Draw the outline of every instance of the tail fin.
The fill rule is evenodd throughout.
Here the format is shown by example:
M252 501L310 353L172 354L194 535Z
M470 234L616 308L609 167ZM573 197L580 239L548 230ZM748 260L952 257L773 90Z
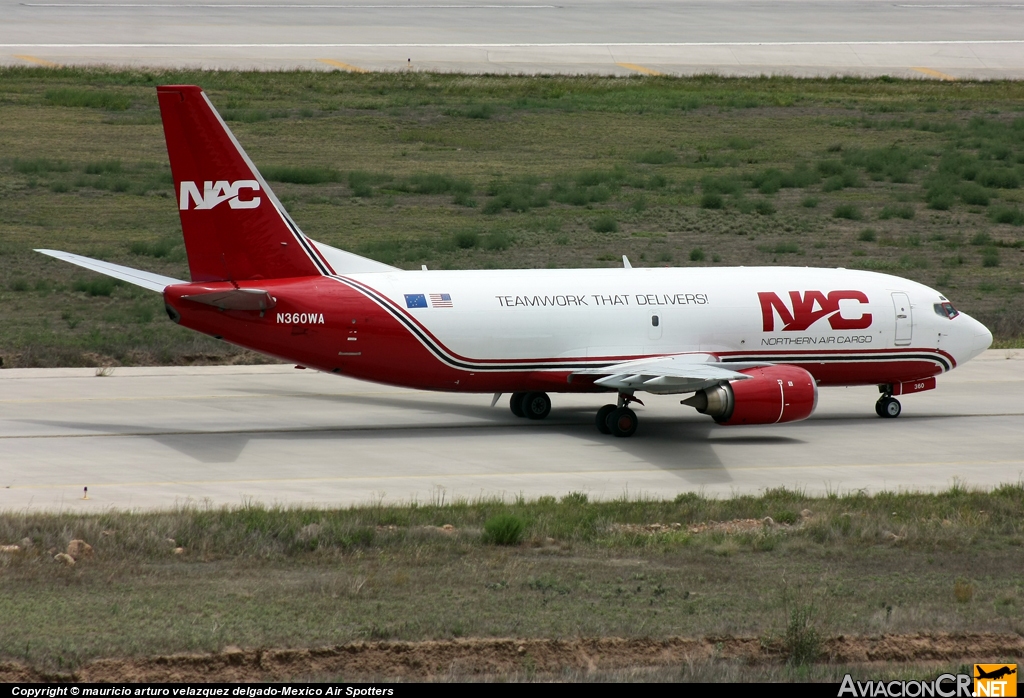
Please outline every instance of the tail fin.
M294 223L201 89L196 86L159 86L157 90L192 281L199 282L286 278L329 274L333 271L320 254Z

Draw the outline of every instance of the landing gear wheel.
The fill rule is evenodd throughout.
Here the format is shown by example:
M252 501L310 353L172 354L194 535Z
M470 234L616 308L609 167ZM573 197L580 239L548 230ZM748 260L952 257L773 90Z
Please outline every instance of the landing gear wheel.
M525 417L522 406L522 401L525 393L519 392L515 392L511 394L510 405L510 410L516 417L523 418Z
M617 406L613 404L606 404L597 411L595 419L597 428L602 434L610 434L611 430L607 423L608 416L617 409Z
M896 399L890 396L879 398L879 400L876 404L876 411L882 418L896 418L900 416L902 408L900 402Z
M521 409L525 417L534 420L540 420L547 417L551 408L551 402L546 393L540 392L532 392L524 395L521 401Z
M609 413L606 419L606 425L612 435L619 437L628 437L634 434L638 425L638 420L636 415L632 410L627 407L620 407Z

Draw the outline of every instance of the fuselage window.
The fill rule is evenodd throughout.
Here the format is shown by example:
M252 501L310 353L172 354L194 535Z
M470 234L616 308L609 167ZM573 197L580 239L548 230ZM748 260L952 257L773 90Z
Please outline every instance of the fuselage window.
M658 327L660 323L660 321L659 316L655 315L654 314L651 318L651 323L653 327Z
M936 314L952 319L959 315L959 313L950 302L945 302L943 303L938 303L933 305Z

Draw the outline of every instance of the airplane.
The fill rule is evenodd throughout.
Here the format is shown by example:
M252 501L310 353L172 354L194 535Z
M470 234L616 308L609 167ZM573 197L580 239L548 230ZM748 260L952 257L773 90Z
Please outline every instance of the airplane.
M987 672L981 669L979 665L975 665L975 667L977 674L974 678L979 679L993 679L997 680L1016 673L1016 668L1011 669L1010 665L1005 665L997 669Z
M157 91L191 278L189 282L60 251L36 251L162 294L172 322L305 368L403 387L439 391L493 393L492 407L503 394L511 393L510 410L518 417L541 420L551 412L550 393L602 393L616 396L594 414L599 432L625 438L637 432L636 393L690 396L680 401L722 425L781 424L808 418L817 406L819 386L877 385L881 394L875 406L879 418L899 417L902 407L896 397L936 388L936 378L989 348L992 334L934 289L894 276L860 270L781 267L695 268L633 268L624 255L622 268L487 270L403 270L312 240L302 233L199 86L169 85Z

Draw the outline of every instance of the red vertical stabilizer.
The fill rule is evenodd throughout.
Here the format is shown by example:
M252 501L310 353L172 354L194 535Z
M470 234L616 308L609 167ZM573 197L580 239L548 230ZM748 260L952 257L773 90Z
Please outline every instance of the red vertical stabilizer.
M196 86L159 86L157 90L170 162L192 280L198 282L290 278L332 273L296 226L201 89Z

